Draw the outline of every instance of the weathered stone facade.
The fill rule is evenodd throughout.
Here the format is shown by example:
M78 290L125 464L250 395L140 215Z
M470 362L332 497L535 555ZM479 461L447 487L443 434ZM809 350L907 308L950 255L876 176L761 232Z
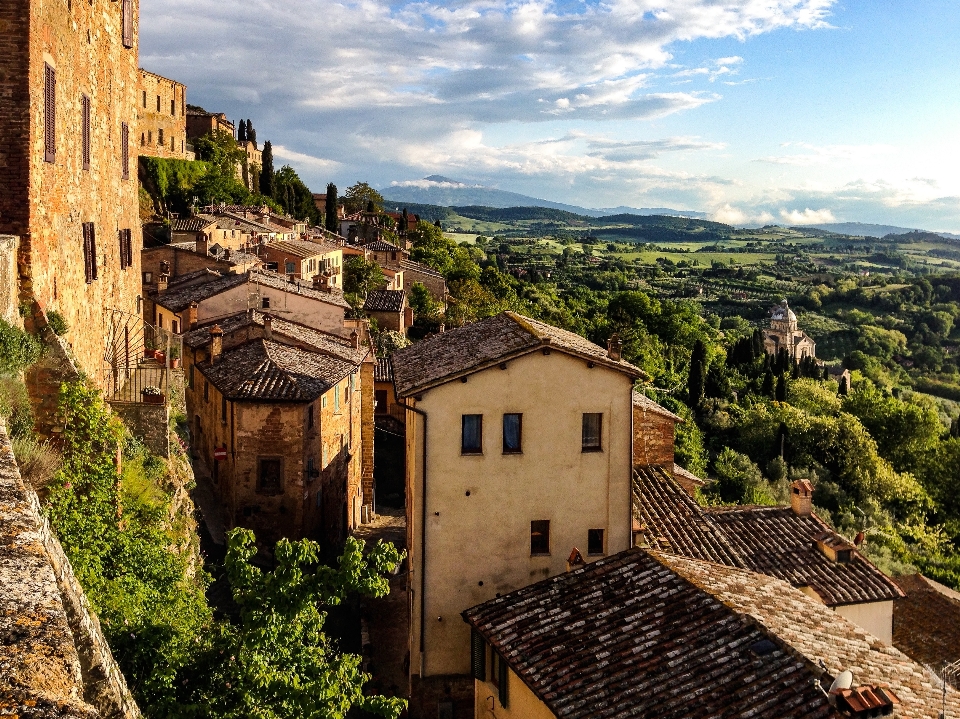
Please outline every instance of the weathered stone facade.
M140 244L135 140L137 136L136 97L139 84L137 64L137 2L8 0L0 9L0 156L0 232L20 237L18 274L22 301L37 300L40 311L59 310L71 328L68 339L82 368L96 381L102 377L108 321L106 308L136 313L136 298L140 288L139 259ZM90 264L85 261L84 223L92 223L95 235L92 261L97 279L90 278ZM120 230L131 230L131 266L121 268ZM45 127L53 131L50 121L55 119L54 148L46 145ZM123 39L123 8L129 13L127 43ZM49 92L45 78L55 73L55 90ZM82 132L84 115L89 116L89 133ZM45 112L52 99L55 112Z
M18 311L18 289L17 258L19 239L15 236L6 235L0 237L0 318L10 323L19 323L20 319Z
M152 453L163 458L168 458L170 454L169 433L169 407L166 403L162 404L152 404L112 401L110 405L113 411L131 431L134 436L141 440Z
M139 155L178 159L193 159L191 151L189 158L187 151L186 104L186 86L180 83L144 70L139 69L140 93L138 108L139 120Z
M138 719L140 713L113 658L96 617L86 598L58 541L41 515L39 502L35 493L22 483L4 427L0 422L0 714L27 717Z
M645 397L635 393L633 405L634 447L634 466L660 466L672 474L674 463L674 442L676 424L682 420Z

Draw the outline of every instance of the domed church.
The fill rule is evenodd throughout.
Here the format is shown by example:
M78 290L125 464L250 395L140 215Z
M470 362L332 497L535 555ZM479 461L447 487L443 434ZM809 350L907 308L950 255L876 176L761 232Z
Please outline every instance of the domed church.
M816 342L798 328L797 315L789 308L788 301L785 299L771 310L770 328L764 331L764 345L767 353L776 356L781 348L786 349L791 358L798 362L806 357L816 358L815 350Z

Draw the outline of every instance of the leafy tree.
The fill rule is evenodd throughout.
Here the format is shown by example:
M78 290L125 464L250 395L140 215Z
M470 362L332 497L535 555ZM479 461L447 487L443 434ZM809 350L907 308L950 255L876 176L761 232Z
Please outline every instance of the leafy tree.
M280 170L274 174L274 191L277 198L283 205L286 212L290 215L316 225L320 223L320 214L314 201L312 193L291 166L285 164Z
M365 554L363 542L350 537L335 567L322 564L319 545L309 540L293 541L282 539L275 545L275 568L267 573L250 563L258 551L252 531L237 528L229 533L225 567L237 608L237 622L217 622L210 633L204 636L196 661L182 668L177 685L177 705L170 707L170 716L227 719L303 717L307 719L344 719L353 708L384 717L396 719L407 705L403 699L364 695L363 686L370 677L361 671L361 656L340 653L324 632L326 614L321 608L340 604L351 591L363 596L382 597L390 592L386 575L397 567L403 556L390 544L379 543Z
M747 455L739 453L729 448L724 448L714 462L714 471L718 480L708 489L707 494L722 502L762 505L775 503L768 485L759 469Z
M324 219L326 229L332 233L339 234L340 230L339 220L337 208L338 204L337 195L337 189L336 185L332 183L327 184Z
M694 346L690 362L690 366L688 382L688 404L692 407L697 407L703 400L705 393L705 383L708 366L708 362L705 345L702 341L698 340Z
M382 212L384 200L381 194L365 182L358 182L347 189L344 196L344 206L347 214L352 214L367 209L369 204L372 203L373 207L371 211L378 212Z
M422 283L415 283L410 290L408 300L410 306L413 310L415 319L419 317L434 319L439 320L442 313L442 304L434 298Z
M378 264L367 260L361 256L353 256L343 264L343 286L345 294L354 295L360 298L365 298L370 291L384 286L386 281L382 271Z
M275 196L274 173L274 165L272 149L272 144L269 140L264 143L262 154L262 163L260 181L260 193L265 196L273 198Z

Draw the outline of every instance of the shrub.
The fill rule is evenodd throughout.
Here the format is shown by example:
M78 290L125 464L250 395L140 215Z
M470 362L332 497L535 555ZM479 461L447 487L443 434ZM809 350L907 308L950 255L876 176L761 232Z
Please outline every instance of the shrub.
M69 326L62 314L55 310L51 310L47 312L47 318L48 324L51 329L56 335L61 336L65 335L69 330Z
M17 375L27 367L37 361L42 353L42 345L36 337L1 319L0 320L0 376L5 376Z
M59 469L61 461L59 453L47 442L41 442L33 436L17 436L12 441L13 451L20 469L24 482L38 492L44 490L54 477Z

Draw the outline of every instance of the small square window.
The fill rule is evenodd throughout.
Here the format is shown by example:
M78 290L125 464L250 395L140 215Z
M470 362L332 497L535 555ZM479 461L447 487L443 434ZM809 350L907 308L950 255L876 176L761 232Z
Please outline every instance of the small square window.
M517 413L503 414L503 454L511 453L518 454L522 452L522 414Z
M604 529L590 529L588 532L588 555L601 555L605 553L604 548Z
M261 305L262 309L269 309L270 307L270 298L268 297L263 297L261 301Z
M602 421L602 413L584 413L582 420L582 452L589 452L601 451L602 447L601 441Z
M258 486L258 491L269 494L278 494L282 492L282 460L279 458L259 458Z
M462 435L461 450L462 454L482 454L482 415L478 414L473 415L462 415Z
M548 555L550 552L550 520L535 520L531 522L531 555Z

